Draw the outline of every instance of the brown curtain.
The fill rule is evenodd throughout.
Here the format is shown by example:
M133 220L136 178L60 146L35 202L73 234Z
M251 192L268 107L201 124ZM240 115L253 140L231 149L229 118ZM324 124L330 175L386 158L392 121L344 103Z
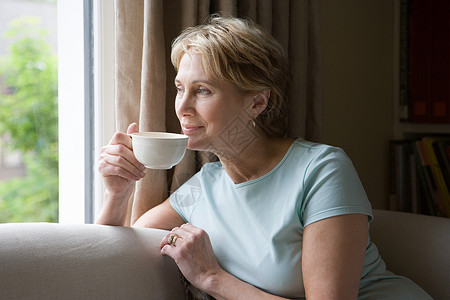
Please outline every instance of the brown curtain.
M157 131L180 132L180 127L174 111L175 88L173 83L175 75L174 69L170 62L171 41L186 27L203 23L211 13L217 13L248 18L265 27L283 46L290 60L292 79L289 95L289 135L293 137L303 137L308 140L320 141L321 131L322 98L321 92L319 30L318 26L319 0L132 0L115 0L116 26L116 110L117 114L116 129L125 132L129 124L133 122L138 123L140 131ZM214 155L204 152L188 151L182 162L172 170L167 171L155 170L147 170L147 176L137 184L129 209L130 225L146 211L166 199L168 195L197 171L204 163L215 159Z

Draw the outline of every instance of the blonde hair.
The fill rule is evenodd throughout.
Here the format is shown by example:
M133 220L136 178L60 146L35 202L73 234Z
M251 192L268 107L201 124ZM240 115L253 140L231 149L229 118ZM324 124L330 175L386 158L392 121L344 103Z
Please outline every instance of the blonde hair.
M250 21L231 17L221 17L213 15L206 24L187 28L175 39L172 45L171 61L177 71L184 54L192 50L201 55L203 68L207 75L232 83L245 93L270 89L270 96L267 108L254 120L267 136L284 136L287 131L287 89L290 76L287 60L281 45L269 34Z

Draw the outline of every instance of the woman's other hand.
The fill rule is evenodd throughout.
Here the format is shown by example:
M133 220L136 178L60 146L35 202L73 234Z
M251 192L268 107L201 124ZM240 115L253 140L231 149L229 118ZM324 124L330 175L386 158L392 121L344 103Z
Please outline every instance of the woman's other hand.
M137 181L141 179L145 176L145 166L138 162L132 150L132 138L127 134L130 134L138 131L137 123L133 123L128 126L127 133L117 132L112 138L109 144L103 147L100 153L98 170L102 174L105 186L108 192L114 196L126 193L133 185Z
M182 273L189 282L195 287L207 293L217 299L234 299L238 300L243 299L247 300L252 299L264 300L267 299L285 299L264 292L247 283L242 281L228 273L220 267L213 250L208 234L203 230L188 223L175 228L163 238L160 245L161 249L161 254L170 256L175 262ZM175 242L171 236L176 236Z
M194 286L204 291L209 278L213 277L222 271L214 254L208 234L203 230L187 223L175 228L163 238L160 245L161 249L161 254L170 256L178 266L180 270L189 282ZM176 236L176 241L170 244L169 239L171 235Z

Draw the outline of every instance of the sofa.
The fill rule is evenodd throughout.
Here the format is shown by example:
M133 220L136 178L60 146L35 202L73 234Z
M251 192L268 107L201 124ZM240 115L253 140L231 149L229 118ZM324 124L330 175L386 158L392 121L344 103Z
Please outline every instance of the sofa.
M159 244L166 232L162 230L105 226L88 224L73 225L49 223L10 223L0 225L0 299L145 299L170 300L185 299L184 288L179 271L171 258L160 255ZM450 219L388 211L374 210L375 219L371 224L371 238L377 245L389 269L396 273L407 276L420 285L436 299L450 299Z

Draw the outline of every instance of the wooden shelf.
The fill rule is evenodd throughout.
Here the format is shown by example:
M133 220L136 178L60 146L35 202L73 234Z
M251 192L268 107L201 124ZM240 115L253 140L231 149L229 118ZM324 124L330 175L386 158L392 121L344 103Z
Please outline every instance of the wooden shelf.
M435 124L417 123L413 123L399 122L398 127L399 131L403 133L404 134L439 134L450 134L450 124Z

